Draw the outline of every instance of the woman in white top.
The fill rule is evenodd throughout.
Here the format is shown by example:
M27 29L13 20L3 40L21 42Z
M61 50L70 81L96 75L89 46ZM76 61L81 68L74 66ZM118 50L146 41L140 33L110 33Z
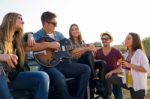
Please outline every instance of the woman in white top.
M147 73L148 73L150 69L149 67L149 63L148 59L145 54L144 51L142 44L142 43L138 34L132 32L128 34L125 40L125 46L127 47L127 51L124 55L124 60L122 60L122 68L115 71L114 73L118 73L121 69L124 76L122 78L122 79L116 76L112 76L106 80L109 86L108 85L108 90L109 90L108 94L111 95L111 85L112 83L122 87L126 89L130 90L131 98L134 99L144 99L144 97L147 91Z

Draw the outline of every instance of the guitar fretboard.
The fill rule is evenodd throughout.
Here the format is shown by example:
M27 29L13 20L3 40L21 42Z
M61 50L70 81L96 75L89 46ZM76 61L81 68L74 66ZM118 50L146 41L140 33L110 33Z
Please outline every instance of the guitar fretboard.
M78 48L83 48L88 46L88 44L79 44L81 45L76 45L66 46L66 49L69 50L75 49Z

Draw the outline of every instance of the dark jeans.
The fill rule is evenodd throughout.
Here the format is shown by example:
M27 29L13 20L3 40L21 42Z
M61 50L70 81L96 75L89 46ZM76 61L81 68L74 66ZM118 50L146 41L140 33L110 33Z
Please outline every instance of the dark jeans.
M72 99L73 97L69 94L68 89L66 82L66 78L75 78L77 82L77 92L75 96L76 96L76 99L84 99L84 95L86 90L90 75L90 71L91 73L89 66L85 65L86 64L72 63L71 61L67 60L67 61L62 62L58 65L54 67L50 68L42 67L41 65L41 70L43 70L47 72L51 79L51 80L54 84L54 86L58 92L61 96L62 99Z
M123 89L119 86L113 84L112 88L113 86L113 91L112 89L115 99L123 99L122 90Z
M145 94L145 90L144 89L136 91L135 92L133 88L128 88L124 83L123 85L122 78L117 76L118 75L114 75L112 76L108 79L107 78L108 90L108 94L111 95L112 86L110 85L114 84L114 85L122 87L126 89L130 90L131 98L134 99L144 99Z
M23 72L19 73L15 79L11 82L10 83L12 88L14 89L18 89L29 90L33 91L34 97L34 99L47 99L48 95L49 87L49 78L47 74L41 71L37 71L33 72L27 71L29 72ZM11 99L6 80L5 80L4 76L0 76L0 98L5 99Z
M91 51L88 51L84 53L79 59L75 60L75 61L79 63L86 64L89 66L90 66L91 71L91 75L92 79L94 77L96 77L95 68L94 57Z
M90 66L92 74L91 72L91 74L90 85L89 83L90 87L91 96L95 96L94 95L95 92L92 90L96 88L96 92L98 96L99 95L103 97L104 99L108 99L108 96L107 91L105 87L106 86L105 81L105 76L104 78L106 71L106 66L105 61L101 60L94 61L94 57L92 52L90 51L85 52L77 61L77 59L75 60L74 61L85 64L88 64ZM96 69L100 71L98 73L96 70ZM94 78L98 78L98 80L96 79Z

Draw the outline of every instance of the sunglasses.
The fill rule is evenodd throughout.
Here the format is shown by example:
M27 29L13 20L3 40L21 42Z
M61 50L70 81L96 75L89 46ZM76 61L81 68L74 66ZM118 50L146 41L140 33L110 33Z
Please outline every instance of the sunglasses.
M55 22L50 22L48 21L46 22L55 26L57 26L57 23Z
M22 21L23 21L23 18L20 16L17 18Z
M101 38L102 41L106 40L105 41L109 40L109 38L108 38Z
M21 22L22 20L22 24L24 24L23 18L20 16L18 18Z

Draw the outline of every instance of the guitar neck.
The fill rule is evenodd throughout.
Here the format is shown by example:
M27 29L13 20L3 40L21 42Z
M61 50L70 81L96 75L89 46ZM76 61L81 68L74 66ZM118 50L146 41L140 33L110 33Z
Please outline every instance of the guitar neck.
M79 45L69 45L63 46L68 50L72 50L78 48L84 48L89 46L89 44L81 44ZM101 43L99 42L95 42L97 43L92 43L90 44L94 44L95 47L101 47Z
M83 48L88 46L88 44L82 44L80 45L76 45L66 46L67 49L70 50L78 48Z

